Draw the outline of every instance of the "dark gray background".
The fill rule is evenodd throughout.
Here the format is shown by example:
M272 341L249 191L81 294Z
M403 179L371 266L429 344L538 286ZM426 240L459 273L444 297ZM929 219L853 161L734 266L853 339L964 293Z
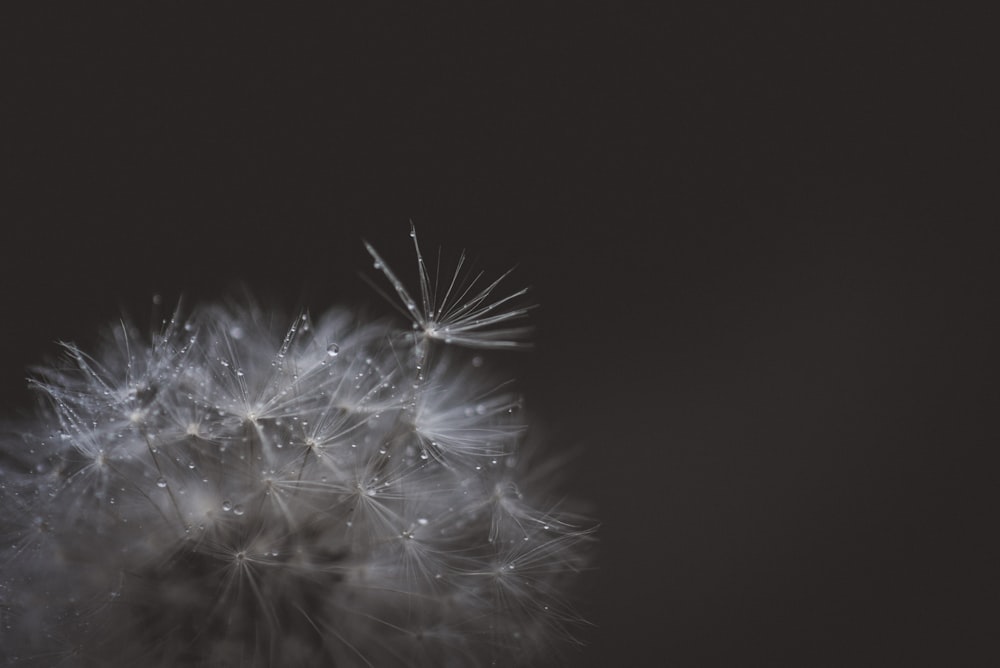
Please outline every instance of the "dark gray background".
M582 666L797 666L986 665L997 662L996 506L995 248L987 234L996 221L995 82L988 69L991 17L943 13L904 3L865 2L825 10L740 6L747 3L686 3L688 8L474 3L474 9L385 8L316 12L275 5L268 11L169 2L152 9L33 8L28 15L4 16L0 196L3 336L0 389L9 414L30 406L24 368L52 352L57 338L87 342L94 328L124 312L149 318L153 293L168 303L221 297L236 280L295 309L358 299L388 313L357 273L375 274L360 240L368 239L411 279L410 218L428 250L468 251L494 273L517 264L511 285L531 284L535 301L536 351L500 359L517 376L555 451L583 446L568 491L593 502L602 524L598 570L586 581L587 646L572 662Z

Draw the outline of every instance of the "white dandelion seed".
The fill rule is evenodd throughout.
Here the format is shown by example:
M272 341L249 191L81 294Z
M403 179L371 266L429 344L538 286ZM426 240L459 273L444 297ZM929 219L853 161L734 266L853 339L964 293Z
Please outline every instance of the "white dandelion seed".
M530 326L514 324L525 317L533 306L517 306L518 300L529 291L525 287L504 297L494 298L493 293L512 270L506 272L488 284L481 282L483 272L470 276L464 274L465 254L460 255L451 278L443 280L439 269L431 276L419 247L414 226L411 222L411 231L418 264L421 305L416 302L404 285L372 246L366 242L365 246L374 260L375 267L385 274L405 307L407 315L427 338L473 348L520 348L528 345L527 338L531 331Z

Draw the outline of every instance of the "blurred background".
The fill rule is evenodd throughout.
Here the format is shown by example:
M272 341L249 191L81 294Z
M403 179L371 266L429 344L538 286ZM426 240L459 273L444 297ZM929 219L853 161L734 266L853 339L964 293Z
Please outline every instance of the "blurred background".
M717 2L610 6L486 3L437 9L377 4L318 10L176 2L111 8L39 5L1 10L3 76L0 133L0 311L3 315L0 390L7 417L31 407L25 369L54 353L56 340L92 341L96 328L127 313L141 323L177 302L224 298L238 284L293 311L348 303L391 313L359 274L380 280L361 242L368 239L412 286L416 274L408 231L412 219L425 251L451 262L463 248L491 276L515 266L509 286L532 285L536 347L532 352L496 356L517 379L551 452L580 452L567 466L566 495L589 501L601 527L596 569L582 584L585 647L571 656L577 666L788 666L991 665L997 663L996 432L995 326L997 249L988 235L996 221L996 112L988 72L991 17L941 13L904 3L838 3L827 9L771 8Z

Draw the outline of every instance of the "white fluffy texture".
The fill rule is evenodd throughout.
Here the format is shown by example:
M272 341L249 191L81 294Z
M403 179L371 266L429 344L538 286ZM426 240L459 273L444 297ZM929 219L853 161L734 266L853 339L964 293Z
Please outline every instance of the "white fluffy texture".
M40 370L33 384L52 400L33 425L0 442L0 656L14 666L427 666L534 665L565 640L574 618L560 594L583 564L590 526L539 497L519 450L525 431L518 398L483 374L482 360L447 345L437 326L449 319L429 302L409 332L384 323L362 323L345 310L278 323L258 309L211 306L172 320L148 343L128 325L115 326L93 357L68 344L60 364ZM507 348L517 343L476 327L507 323L502 307L492 308L476 290L472 308L451 312L464 345ZM398 293L403 285L384 268Z

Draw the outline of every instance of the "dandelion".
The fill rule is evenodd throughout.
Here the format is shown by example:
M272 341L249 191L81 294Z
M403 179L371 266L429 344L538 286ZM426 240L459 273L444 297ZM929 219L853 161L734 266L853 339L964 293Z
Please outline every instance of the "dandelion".
M460 348L517 348L526 345L524 289L496 297L503 276L490 282L463 273L464 254L447 280L428 270L411 227L419 274L420 305L373 248L366 247L402 302L409 325L364 321L345 309L281 320L254 305L207 305L183 314L179 308L149 339L124 321L110 328L93 354L67 342L54 363L36 369L30 384L47 399L34 420L11 427L0 441L0 657L16 666L484 666L550 663L557 648L569 645L578 620L565 596L585 561L594 525L551 500L548 476L524 457L528 426L512 384L495 380L479 356L470 359Z

